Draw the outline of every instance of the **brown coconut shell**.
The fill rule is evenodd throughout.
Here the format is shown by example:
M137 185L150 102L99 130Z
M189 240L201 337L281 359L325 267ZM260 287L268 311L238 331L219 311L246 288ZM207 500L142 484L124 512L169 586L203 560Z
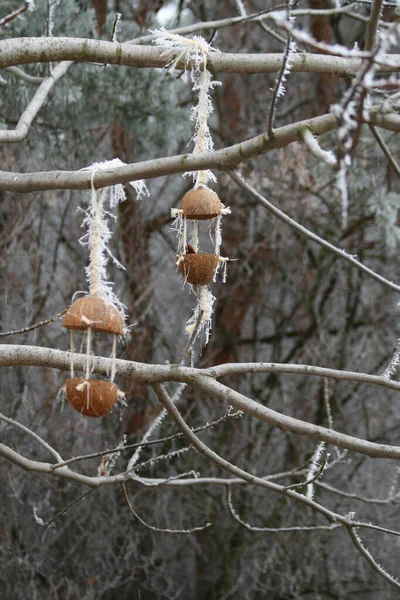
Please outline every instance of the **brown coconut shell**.
M122 334L124 329L122 317L114 306L97 296L84 296L73 303L68 310L63 320L62 325L66 329L83 331L90 328L94 333Z
M207 285L212 282L220 258L214 254L201 254L189 253L182 255L182 259L178 265L178 269L181 275L186 279L188 283L195 285Z
M201 187L196 189L191 190L185 194L181 202L180 208L184 217L195 220L207 220L218 216L222 210L222 204L217 194L209 188Z
M99 417L111 411L118 398L118 386L114 383L102 380L98 380L79 378L67 379L65 383L65 393L68 400L74 409L84 415L91 417Z

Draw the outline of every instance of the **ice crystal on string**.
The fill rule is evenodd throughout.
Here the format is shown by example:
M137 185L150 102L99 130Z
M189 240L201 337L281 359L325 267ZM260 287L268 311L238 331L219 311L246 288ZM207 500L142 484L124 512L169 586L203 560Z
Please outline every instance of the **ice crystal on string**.
M179 35L170 33L162 29L152 31L156 36L155 43L161 46L174 51L174 58L166 65L173 71L180 59L184 58L186 71L190 71L190 79L192 83L192 91L198 96L198 102L192 109L190 118L195 124L193 136L190 141L194 144L193 155L213 151L214 146L208 123L208 119L213 112L213 106L210 93L214 87L222 84L217 81L212 81L212 76L206 67L208 53L219 51L208 44L200 35L189 39ZM210 169L204 171L184 173L193 177L195 184L195 188L202 185L206 186L209 181L217 181Z
M98 295L118 309L122 316L124 315L124 306L113 291L113 283L107 280L107 265L109 256L119 268L124 268L118 260L114 257L109 248L109 242L112 236L108 222L108 218L115 219L114 215L104 208L107 201L110 209L114 208L119 203L126 199L125 193L122 184L118 184L97 190L94 185L95 174L100 170L104 170L124 165L119 159L115 159L101 163L96 163L87 169L91 171L92 190L89 207L86 211L82 225L87 228L87 233L79 240L81 245L89 248L90 257L89 264L85 269L90 295ZM140 197L144 193L149 193L143 181L131 182Z
M107 477L110 475L112 470L115 466L120 455L126 444L127 435L123 435L122 439L117 446L118 452L114 452L106 455L102 458L101 462L98 468L98 476L102 476Z
M286 92L285 84L287 80L287 78L291 71L293 65L293 61L294 57L297 52L297 47L296 42L292 40L289 44L285 66L282 75L281 74L277 93L277 97L279 98L284 96Z
M173 208L171 211L171 216L174 220L171 227L171 231L175 232L177 239L177 254L180 256L186 252L186 245L184 237L184 218L181 211L179 209Z
M199 333L204 331L205 337L205 346L208 342L212 326L212 317L215 298L207 286L199 286L199 290L195 292L198 297L192 316L187 323L186 331L190 335L193 333L201 316Z
M323 452L325 448L325 442L320 442L317 447L312 457L310 465L307 474L307 480L313 479L321 468L321 466L318 462L322 456ZM314 487L313 483L307 484L307 497L309 500L313 500L314 494Z
M382 376L383 377L390 380L396 373L400 364L400 340L399 338L398 343L396 349L391 359L389 364L386 368Z

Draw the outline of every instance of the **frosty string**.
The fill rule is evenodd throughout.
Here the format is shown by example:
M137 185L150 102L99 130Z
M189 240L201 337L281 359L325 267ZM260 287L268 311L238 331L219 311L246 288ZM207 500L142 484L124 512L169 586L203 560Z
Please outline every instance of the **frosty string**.
M286 92L285 84L292 67L292 60L297 51L296 42L292 40L292 36L290 32L288 32L286 45L283 58L282 67L275 82L272 95L268 117L267 130L269 138L273 138L273 128L276 105L279 98L284 96ZM293 23L295 18L291 15L291 11L293 0L287 0L286 7L286 18L289 23Z
M371 51L360 51L357 44L351 49L339 44L331 45L319 42L306 32L295 28L292 22L283 11L270 12L270 16L278 27L286 31L291 37L299 42L316 50L330 55L362 59L361 65L351 84L339 102L331 107L331 111L338 121L337 137L338 145L336 155L339 168L337 178L336 185L340 193L342 205L342 227L346 228L349 196L347 180L352 154L356 148L359 140L363 124L370 122L370 111L371 105L369 95L376 87L381 90L386 87L390 90L393 85L398 85L398 79L394 80L391 76L386 80L376 82L374 77L377 69L381 65L394 66L388 53L392 46L398 44L400 27L398 22L391 23L386 29L379 30L374 38L375 46L370 42Z
M180 59L184 56L186 69L190 70L190 77L192 84L192 91L196 93L198 100L197 104L192 108L191 120L195 122L194 132L190 142L194 143L193 154L212 152L214 148L213 140L208 125L208 118L213 112L213 106L210 93L214 87L222 84L217 81L212 81L212 76L207 69L207 55L211 52L219 52L199 36L195 36L191 39L160 29L153 32L156 36L154 43L161 46L168 50L174 50L175 57L167 64L170 71L174 70ZM215 182L216 178L209 169L185 174L193 176L195 189L199 187L206 186L209 181Z
M197 301L193 314L187 324L186 331L190 338L189 347L201 331L205 331L205 344L209 339L213 307L215 298L207 287L215 278L220 262L226 263L227 259L220 257L221 238L221 214L230 214L230 209L223 206L217 195L207 185L209 181L216 181L215 177L209 169L191 173L195 185L183 198L179 209L172 209L171 216L175 218L174 224L178 239L177 268L186 281L192 285ZM156 36L155 43L174 52L174 57L168 64L169 69L173 70L180 59L184 56L186 69L190 71L192 90L197 95L197 103L192 108L190 119L195 122L194 132L190 142L194 143L193 155L213 151L214 146L207 119L214 112L210 92L220 82L213 82L211 74L207 71L207 59L208 53L215 50L201 37L186 38L161 29L154 32ZM199 221L211 220L215 226L214 254L199 253ZM191 245L188 244L187 218L193 222Z
M110 210L125 199L124 187L120 184L97 191L95 187L95 175L98 169L117 167L124 163L116 159L114 160L92 165L90 175L91 193L89 207L85 212L83 223L87 228L87 232L80 240L81 245L89 247L89 263L85 270L90 293L75 301L69 308L63 320L63 326L71 331L71 378L65 381L65 393L69 401L76 410L88 416L95 417L101 416L112 409L118 398L121 402L124 395L114 383L116 372L116 348L117 336L123 334L126 330L124 326L124 306L114 292L112 283L107 278L107 264L110 256L119 268L124 267L114 258L108 246L112 233L109 227L107 217L116 218L104 209L107 198ZM91 379L92 333L108 334L113 336L111 359L110 381ZM74 352L72 334L73 330L86 331L86 361L84 378L74 378L73 357ZM147 189L142 181L138 181L134 186L139 198Z

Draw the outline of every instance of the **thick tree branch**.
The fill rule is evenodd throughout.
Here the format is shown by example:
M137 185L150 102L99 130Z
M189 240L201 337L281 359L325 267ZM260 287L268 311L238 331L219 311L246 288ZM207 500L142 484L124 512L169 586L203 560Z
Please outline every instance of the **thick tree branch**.
M199 376L215 379L228 375L235 375L255 373L275 373L319 377L324 377L340 381L350 381L374 385L400 392L400 383L381 376L364 373L338 370L310 365L279 363L228 363L202 369L173 364L164 365L158 364L149 364L118 359L115 361L117 375L129 379L150 384L160 382L172 381L185 383L193 385ZM0 366L31 366L53 368L69 373L70 367L70 352L43 347L24 345L0 344ZM93 356L91 362L93 373L106 375L111 371L112 359L97 356ZM84 372L86 365L86 355L74 353L74 367L77 372Z
M220 367L201 370L177 365L154 365L118 360L114 363L118 374L123 377L152 384L169 381L181 382L193 385L244 412L281 429L316 440L324 441L338 447L345 448L372 457L400 459L400 447L371 442L293 418L274 411L214 380L219 370L219 376L224 374ZM70 353L45 348L5 345L0 347L0 366L20 365L43 366L69 370L70 366ZM248 371L240 370L244 365L224 365L233 372L279 372L307 374L373 383L399 391L400 384L381 377L358 373L352 373L299 365L255 364L245 365ZM110 372L112 359L93 357L92 366L94 372L106 374ZM77 371L85 369L86 355L74 354L74 366Z
M302 140L304 129L310 130L313 135L319 135L334 130L337 125L335 117L330 113L285 126L275 130L273 140L265 133L221 150L196 155L190 154L179 155L151 160L114 168L98 170L94 179L96 188L143 179L149 179L172 174L210 169L223 170L230 170L245 161L275 149L282 148L293 142ZM47 190L62 189L91 189L91 171L82 169L77 171L58 171L23 173L0 171L0 189L22 193ZM383 112L379 106L375 110L371 110L371 123L394 132L400 132L400 117L395 113Z
M92 39L56 37L52 38L23 37L0 41L0 68L24 64L66 61L107 64L113 64L143 68L164 67L176 52L166 52L165 48L137 45L127 42L122 44ZM269 73L278 72L282 66L283 54L240 54L219 52L210 54L207 60L209 68L215 72L238 73ZM300 53L293 60L292 72L329 73L343 75L355 75L361 66L361 58L353 58ZM386 65L385 58L377 68L380 72L400 72L400 54L391 54L386 58L391 63ZM185 58L177 62L177 68L185 69Z

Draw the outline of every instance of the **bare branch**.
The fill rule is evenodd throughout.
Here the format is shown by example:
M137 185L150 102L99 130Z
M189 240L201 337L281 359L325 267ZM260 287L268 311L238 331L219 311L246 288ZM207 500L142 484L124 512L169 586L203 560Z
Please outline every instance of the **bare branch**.
M375 126L370 124L369 126L372 133L382 150L388 161L392 167L398 177L400 177L400 168L395 158L392 153Z
M1 19L0 20L0 27L1 27L9 23L15 19L29 8L30 4L30 2L26 1L23 5L14 11L10 13Z
M304 236L312 240L321 246L329 250L358 269L395 292L400 292L400 286L388 280L367 267L360 262L354 257L318 236L296 221L292 219L273 205L263 196L253 188L240 176L236 172L229 171L229 174L238 186L249 194L254 199L264 206L270 212Z
M93 453L71 458L53 465L53 471L61 467L91 459L110 455L121 452L121 446L113 449ZM122 449L123 451L156 445L181 438L184 435L180 432L165 437L153 440L142 441L137 443L125 445ZM223 422L230 418L237 418L243 415L242 411L232 412L228 409L222 417L204 425L194 428L193 427L193 432L198 433L217 426Z
M58 320L69 310L69 306L55 316L49 319L44 320L30 326L25 327L21 329L4 332L0 332L0 337L7 337L19 334L24 334L31 331L52 323Z
M371 442L303 421L277 412L250 399L236 391L208 377L200 376L196 380L196 386L205 391L262 421L286 431L305 436L317 440L373 457L390 458L396 459L400 458L400 447L379 444Z
M115 64L140 68L163 68L169 61L171 54L165 54L165 49L151 46L140 46L127 42L120 44L113 42L92 39L59 37L49 38L22 37L0 41L0 68L24 64L66 61L93 63ZM214 72L247 73L275 73L282 68L283 54L240 54L219 52L209 56L208 65ZM292 69L295 72L329 73L343 75L353 75L359 70L362 58L369 56L367 52L354 52L347 50L346 57L302 53L294 57ZM391 54L386 56L391 65L385 63L386 57L377 69L382 72L400 72L400 54ZM183 58L175 65L180 69L185 69L185 59ZM322 44L324 53L326 48Z
M90 488L87 490L65 506L64 508L57 512L53 517L46 521L44 521L38 517L37 509L34 505L34 515L36 522L40 525L44 527L48 527L55 521L62 516L65 515L70 508L79 502L96 489L97 488Z
M189 529L164 529L155 527L148 524L138 515L134 509L132 504L129 498L125 484L122 484L122 488L125 499L127 504L130 511L139 521L143 525L148 529L156 532L172 534L189 534L204 530L211 526L211 523L206 523L205 525L196 527Z
M15 66L16 67L7 67L5 70L11 73L19 78L24 81L28 83L37 85L42 83L46 78L42 77L34 76L27 73L21 69Z
M319 487L324 490L341 496L342 497L358 501L369 504L384 505L393 503L395 504L400 502L400 493L394 496L389 496L385 499L372 498L368 498L359 494L352 493L343 491L328 484L324 482L319 481L315 483Z
M256 476L234 465L220 456L203 443L191 430L182 417L176 407L171 401L164 387L160 384L154 384L153 388L159 400L182 432L192 445L202 454L223 469L228 471L232 474L243 479L249 483L256 485L287 496L315 509L328 519L331 524L344 518L302 495L292 490L287 490L282 486Z
M20 423L0 413L0 420L22 431L31 437L50 453L54 457L55 457L58 462L63 460L60 454L51 446L37 434L27 427Z
M17 126L14 130L0 130L0 142L16 143L21 141L27 136L30 127L37 114L42 107L55 84L61 77L63 77L69 68L74 63L70 62L60 62L52 71L51 76L45 79L41 84L28 106L19 119Z
M211 21L200 22L177 28L169 29L169 33L185 35L202 31L216 30L241 24L246 24L255 23L260 25L264 25L264 21L271 18L269 13L278 10L279 6L274 7L264 11L247 15ZM340 8L324 9L300 9L292 10L291 13L294 16L334 16L345 15L351 18L368 23L368 18L356 13L351 12L351 4ZM155 35L148 35L130 40L135 44L150 44L155 40ZM282 3L281 8L283 9L285 5ZM271 33L270 29L267 33Z
M383 0L373 0L370 18L368 23L364 47L366 51L373 50L376 42L376 36L379 24L379 20L381 15Z
M141 179L148 179L170 174L210 169L225 170L230 170L240 163L272 150L284 147L293 142L301 140L301 133L304 128L310 128L314 135L319 135L335 129L337 125L335 117L330 113L285 126L275 130L273 139L269 138L267 134L263 134L221 150L194 155L186 154L146 161L120 167L99 170L95 176L95 184L96 188L135 181ZM77 171L57 171L30 173L10 173L0 170L0 189L24 193L36 191L55 189L91 189L91 171L81 169ZM380 106L370 111L371 115L371 123L394 132L400 132L400 118L396 113L385 111Z
M331 531L341 526L341 524L335 523L323 526L304 526L282 527L277 528L263 527L259 527L253 526L241 519L234 507L232 501L232 495L231 486L227 486L227 503L228 509L233 519L249 531L254 532L282 533L289 532L310 532L318 530L327 531Z
M193 384L196 378L206 376L202 379L219 378L225 375L255 373L281 373L319 377L325 377L341 381L351 381L375 385L396 391L400 391L400 383L384 377L360 372L345 371L310 365L279 363L229 363L201 369L176 365L169 365L149 364L119 359L115 363L119 375L124 378L149 383L172 381ZM35 346L5 344L0 346L0 366L44 366L69 372L70 366L70 352ZM94 356L92 360L93 373L108 375L112 362L109 358ZM75 353L74 358L75 367L77 371L85 371L86 355Z

